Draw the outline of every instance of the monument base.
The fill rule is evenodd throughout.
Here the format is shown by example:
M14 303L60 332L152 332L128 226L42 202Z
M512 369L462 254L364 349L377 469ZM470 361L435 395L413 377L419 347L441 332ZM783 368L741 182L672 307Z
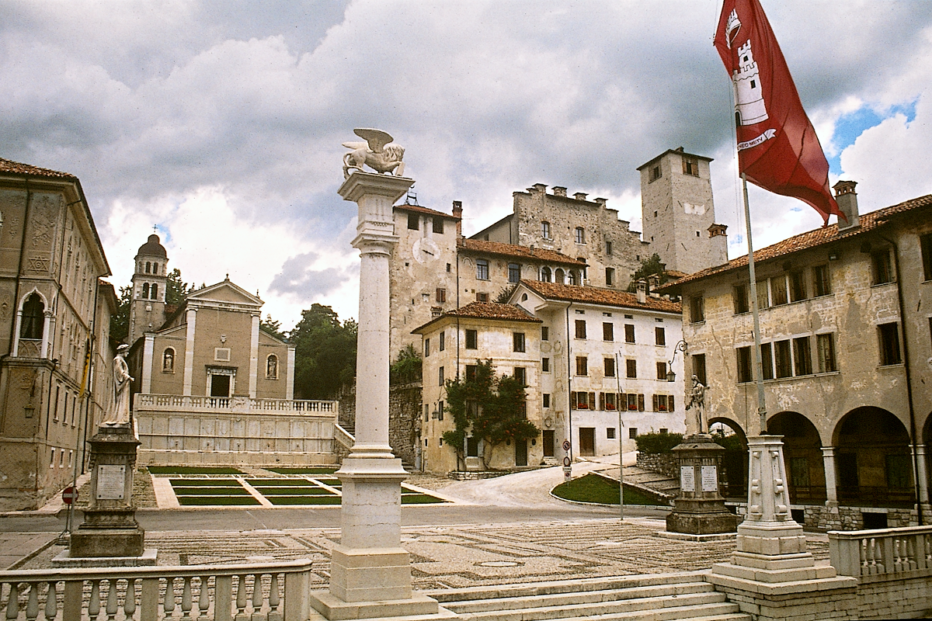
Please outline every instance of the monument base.
M736 532L739 521L738 516L730 512L725 505L724 498L720 495L718 475L721 457L725 450L714 442L709 434L694 434L684 439L683 443L672 449L677 456L680 467L681 490L674 502L674 510L666 517L666 528L667 532L701 536Z
M670 533L694 535L700 536L709 535L719 535L726 534L733 538L738 524L738 517L726 510L691 513L680 512L676 506L673 511L666 518L666 530Z
M74 557L70 550L65 550L53 558L51 562L54 568L88 568L111 567L141 567L157 565L157 549L145 549L141 555L130 557Z
M131 528L85 528L83 524L70 536L70 556L74 558L125 557L141 557L144 552L144 531L141 527Z
M414 594L405 600L393 600L346 602L326 591L310 592L310 604L325 620L338 621L354 619L367 619L371 620L416 617L419 621L459 618L456 614L439 606L437 601L424 595Z

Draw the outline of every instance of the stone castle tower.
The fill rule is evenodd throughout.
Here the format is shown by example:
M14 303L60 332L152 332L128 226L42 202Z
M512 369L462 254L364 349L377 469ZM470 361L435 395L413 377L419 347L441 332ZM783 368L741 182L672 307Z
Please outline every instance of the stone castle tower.
M146 332L159 329L165 321L165 303L167 283L167 252L160 242L159 235L153 234L148 237L147 242L140 247L134 260L135 264L132 280L132 293L130 310L128 342L130 345Z
M643 239L650 244L650 253L658 254L669 270L691 273L727 262L726 225L716 224L709 164L712 158L686 153L681 147L661 154L638 168L641 176L642 218Z

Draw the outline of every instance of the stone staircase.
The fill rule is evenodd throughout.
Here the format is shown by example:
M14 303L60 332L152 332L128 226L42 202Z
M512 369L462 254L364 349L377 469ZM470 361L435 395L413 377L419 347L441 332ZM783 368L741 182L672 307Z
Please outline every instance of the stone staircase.
M474 621L531 621L542 620L565 621L609 621L620 620L667 621L686 619L701 621L751 621L751 616L740 612L737 604L727 602L724 594L719 593L705 580L702 571L671 574L655 574L483 587L425 592L424 594L437 599L442 607L457 614L460 619Z
M679 481L675 478L667 476L663 474L640 468L636 466L626 466L624 470L625 483L631 483L655 490L664 494L674 497L679 494Z

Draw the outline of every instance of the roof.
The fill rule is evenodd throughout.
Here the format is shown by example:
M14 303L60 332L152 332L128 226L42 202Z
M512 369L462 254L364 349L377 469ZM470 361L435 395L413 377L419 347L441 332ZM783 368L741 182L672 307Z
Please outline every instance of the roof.
M677 153L681 155L699 159L710 162L714 159L709 157L685 152L681 146L676 149L670 149L656 156L647 162L636 168L640 170L665 156L670 153Z
M680 314L682 310L680 304L669 300L656 298L648 296L643 304L639 302L636 294L618 290L586 286L578 286L537 281L522 280L521 284L546 299L603 305Z
M465 238L461 238L456 241L458 249L482 253L536 260L544 262L568 264L581 267L587 265L584 261L580 261L558 252L546 249L536 248Z
M859 216L859 226L839 231L837 224L812 230L789 238L772 245L754 251L755 264L788 256L796 253L845 240L879 229L895 216L926 207L932 206L932 195L926 195ZM673 283L667 283L657 289L661 291L665 290L670 291L679 286L709 277L748 267L748 256L744 255L719 266L711 267L689 275Z
M443 217L454 220L460 220L461 218L456 216L417 205L402 204L400 205L395 205L394 210L401 210L419 213L427 215Z
M77 180L76 176L69 173L56 171L16 162L0 158L0 172L13 174L52 178Z
M473 302L460 308L444 313L412 331L412 334L422 334L429 326L446 318L471 318L489 320L514 321L533 323L541 323L543 321L531 315L523 309L513 305L488 302Z
M167 253L165 248L161 245L159 236L155 234L150 234L146 243L139 247L137 254L137 256L151 256L163 258L167 258Z

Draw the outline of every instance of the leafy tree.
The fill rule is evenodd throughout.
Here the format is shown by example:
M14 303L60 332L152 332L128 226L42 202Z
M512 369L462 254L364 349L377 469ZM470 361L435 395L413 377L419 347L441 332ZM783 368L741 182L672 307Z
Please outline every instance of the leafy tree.
M110 318L110 337L118 342L124 341L128 335L132 287L120 287L119 304L116 311Z
M507 441L524 442L539 435L539 429L526 418L526 401L525 386L512 376L498 376L493 372L491 360L478 361L475 375L467 379L458 377L445 382L447 401L444 409L453 416L455 428L442 434L444 442L454 447L459 459L463 460L467 433L484 440L483 463L487 469L495 446Z
M282 340L286 340L286 335L281 329L281 322L273 319L268 313L263 321L260 317L260 329L270 335Z
M165 297L166 304L173 305L180 305L190 293L195 290L194 284L185 283L182 279L181 273L178 268L174 268L168 275L167 278Z
M517 284L513 284L504 286L494 300L494 302L502 304L507 304L513 293L517 287Z
M356 372L357 325L354 320L349 319L341 323L337 314L331 307L316 303L309 309L304 310L300 321L288 334L289 339L295 346L295 392L299 399L330 399L337 395L342 385L352 382Z
M390 382L392 385L403 384L422 381L422 358L412 344L408 344L405 348L400 351L395 361L390 368Z
M636 292L636 282L641 279L646 279L651 275L659 275L660 279L660 284L663 284L669 280L666 271L666 266L661 260L658 254L654 253L651 257L646 259L641 262L641 266L634 274L628 288L628 292Z

